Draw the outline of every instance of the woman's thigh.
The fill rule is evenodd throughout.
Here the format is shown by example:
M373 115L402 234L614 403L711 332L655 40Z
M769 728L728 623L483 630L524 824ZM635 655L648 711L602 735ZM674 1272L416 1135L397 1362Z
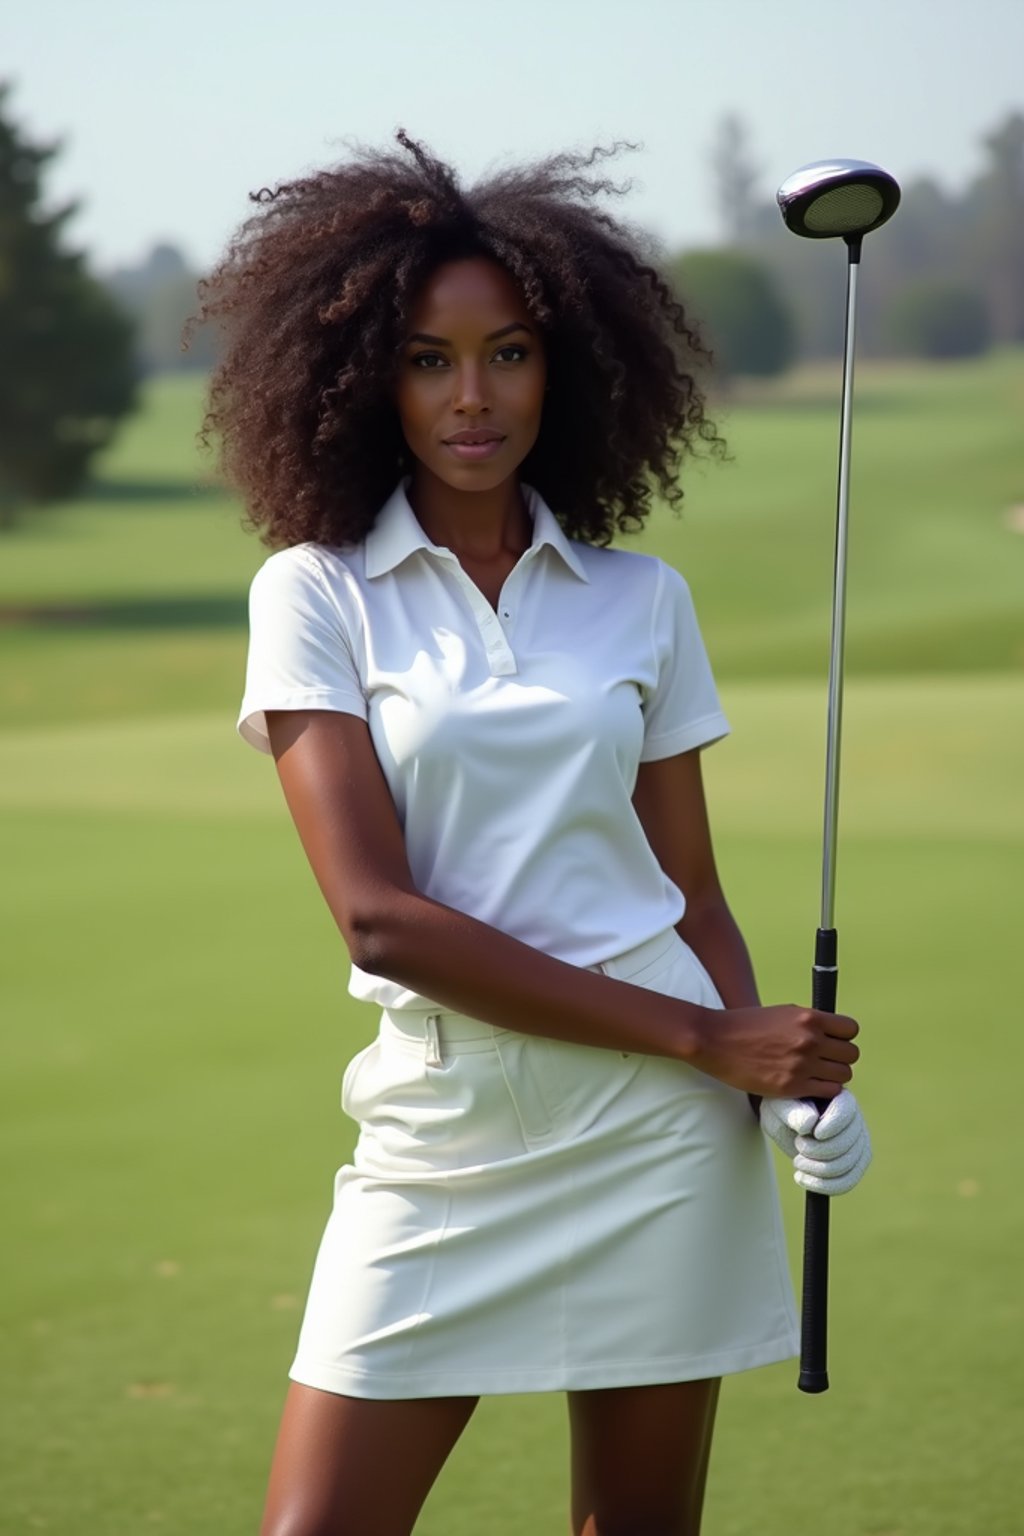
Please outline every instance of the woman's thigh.
M288 1392L274 1456L265 1511L260 1536L408 1536L435 1479L476 1406L476 1398L443 1398L389 1401L356 1399L292 1383Z
M572 1527L574 1536L698 1536L720 1381L716 1379L653 1386L574 1392L568 1395L572 1452Z

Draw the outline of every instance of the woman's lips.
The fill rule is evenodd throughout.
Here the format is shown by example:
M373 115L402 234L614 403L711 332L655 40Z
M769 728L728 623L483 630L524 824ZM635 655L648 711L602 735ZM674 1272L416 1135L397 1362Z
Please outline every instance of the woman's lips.
M498 438L475 444L460 442L448 442L444 444L454 455L463 460L474 461L490 458L500 449L504 442L505 438Z

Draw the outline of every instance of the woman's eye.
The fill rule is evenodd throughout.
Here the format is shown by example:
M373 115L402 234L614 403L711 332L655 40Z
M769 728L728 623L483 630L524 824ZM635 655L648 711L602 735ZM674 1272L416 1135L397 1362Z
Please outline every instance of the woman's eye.
M438 371L434 364L447 365L446 359L438 353L421 353L414 356L412 360L414 366L424 371ZM518 354L516 359L527 356L527 348L517 344L510 344L498 350L494 357L500 358L509 353Z

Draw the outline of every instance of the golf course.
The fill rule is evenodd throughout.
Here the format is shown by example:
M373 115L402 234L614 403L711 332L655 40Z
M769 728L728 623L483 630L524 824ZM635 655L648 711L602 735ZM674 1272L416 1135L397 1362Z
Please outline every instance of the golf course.
M375 1011L347 997L347 955L306 864L270 762L234 734L246 654L246 586L266 554L195 444L204 384L182 374L150 381L140 410L100 459L85 497L28 513L0 538L0 780L5 1218L2 1270L2 1536L254 1536L304 1295L338 1166L348 1158L355 1130L337 1106L343 1065L374 1033ZM731 1378L723 1393L704 1524L705 1536L1017 1536L1024 1529L1020 1080L1024 1074L1021 943L1024 824L1024 348L958 364L859 364L854 431L844 726L838 853L839 1007L862 1022L856 1088L876 1154L864 1184L833 1207L829 1394L798 1394L795 1362ZM704 759L722 881L752 949L765 1002L807 1002L818 915L839 364L801 367L777 383L740 388L716 410L730 458L691 463L681 517L659 505L635 547L661 555L688 577L733 733ZM484 1400L417 1525L423 1536L560 1536L567 1529L568 1437L560 1396ZM803 1199L777 1163L797 1276ZM637 1274L633 1306L673 1276Z

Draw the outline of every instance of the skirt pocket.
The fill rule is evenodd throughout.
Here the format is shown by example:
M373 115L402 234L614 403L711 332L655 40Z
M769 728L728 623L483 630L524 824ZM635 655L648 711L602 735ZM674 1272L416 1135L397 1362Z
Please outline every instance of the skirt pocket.
M354 1120L359 1121L358 1086L363 1070L371 1059L379 1050L379 1040L375 1039L368 1045L353 1055L346 1066L341 1081L340 1101L342 1112Z

